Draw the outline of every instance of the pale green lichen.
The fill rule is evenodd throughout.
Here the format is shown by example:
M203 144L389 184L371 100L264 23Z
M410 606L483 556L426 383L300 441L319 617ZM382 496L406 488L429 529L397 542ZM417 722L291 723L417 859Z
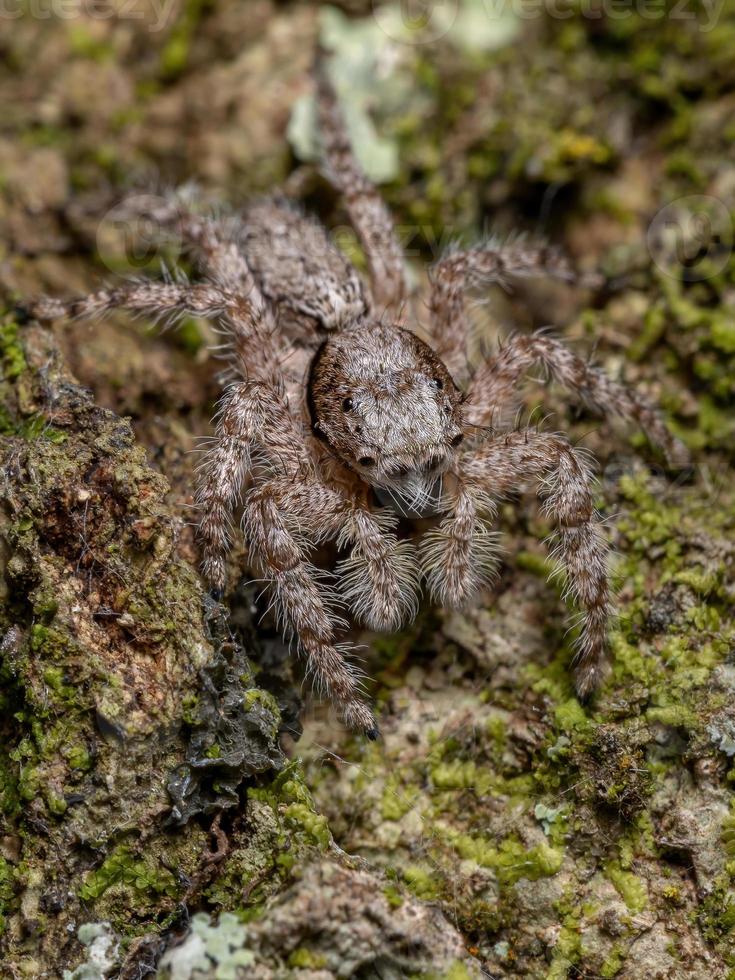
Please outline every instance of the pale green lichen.
M108 922L93 923L83 923L76 932L80 944L86 948L86 961L78 966L73 971L63 970L63 980L105 980L118 963L118 942Z
M160 963L159 975L167 980L199 980L205 978L216 980L237 980L244 970L253 966L255 959L254 954L247 947L247 931L235 915L224 912L215 923L205 912L194 915L191 920L191 930L184 942L166 952Z

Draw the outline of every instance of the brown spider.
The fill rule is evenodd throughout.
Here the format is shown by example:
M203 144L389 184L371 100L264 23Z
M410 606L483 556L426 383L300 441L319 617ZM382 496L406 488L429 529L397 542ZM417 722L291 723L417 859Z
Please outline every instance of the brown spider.
M225 560L231 540L231 514L240 503L253 566L270 586L281 627L307 658L307 672L339 708L347 725L374 738L378 732L372 711L362 696L360 678L335 638L343 624L334 611L340 602L371 629L394 630L415 614L422 580L437 603L459 607L493 578L499 561L494 524L498 501L535 480L544 499L544 512L557 523L555 552L583 614L573 669L578 695L587 696L598 684L605 666L606 628L609 615L608 546L593 504L590 472L584 456L562 436L530 428L497 430L489 426L512 401L528 368L538 364L591 407L638 422L675 465L686 464L686 454L646 399L618 384L544 333L515 337L470 375L465 355L467 324L463 299L467 286L542 273L572 280L569 264L554 250L521 242L500 245L490 242L445 256L431 269L431 347L404 325L406 291L402 256L387 208L353 157L335 95L322 69L317 70L318 116L327 175L343 196L369 265L370 288L318 224L280 196L253 205L240 218L205 218L174 200L151 217L176 228L204 273L204 283L138 281L70 302L42 298L25 309L35 317L94 316L119 307L154 318L187 314L214 318L222 332L237 379L226 388L216 416L216 434L201 469L197 492L203 573L217 594L225 587ZM328 538L352 550L328 579L308 561L313 547ZM417 545L395 535L399 516L437 518Z

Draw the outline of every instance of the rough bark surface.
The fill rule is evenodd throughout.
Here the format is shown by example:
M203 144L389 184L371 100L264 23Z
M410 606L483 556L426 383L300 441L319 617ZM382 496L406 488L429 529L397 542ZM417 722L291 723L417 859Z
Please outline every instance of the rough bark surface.
M140 2L110 19L82 6L69 17L23 15L1 28L0 215L0 357L0 974L15 978L295 978L508 977L732 980L735 975L735 704L735 503L733 469L735 374L732 6L692 8L693 17L597 16L574 4L569 18L487 19L487 5L462 0L453 21L414 44L397 6L352 3L325 12L303 3L186 3L160 8ZM615 548L618 619L611 636L614 668L596 700L580 705L570 683L564 604L542 544L548 528L528 500L502 508L507 558L496 590L463 614L425 609L409 632L364 639L384 739L373 745L350 736L306 692L300 741L300 675L267 619L258 624L256 593L240 583L244 546L234 548L226 605L213 604L201 590L191 518L196 438L206 434L218 387L207 325L189 320L168 334L124 318L56 324L52 332L16 321L14 300L43 292L67 295L182 259L178 241L125 218L119 199L194 179L212 199L234 204L282 184L321 214L351 258L362 259L340 208L314 166L307 102L312 40L333 47L365 165L380 181L409 249L425 264L454 239L474 240L491 224L501 233L541 226L586 269L604 271L608 286L597 290L539 284L487 295L476 310L476 354L506 331L549 324L599 364L656 397L696 458L692 474L668 475L647 445L604 421L569 411L561 394L529 386L525 408L575 436L601 460L598 500Z

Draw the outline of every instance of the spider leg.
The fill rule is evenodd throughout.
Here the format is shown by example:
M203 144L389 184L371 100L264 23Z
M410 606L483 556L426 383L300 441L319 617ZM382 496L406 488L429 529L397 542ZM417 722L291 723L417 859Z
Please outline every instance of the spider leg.
M337 565L340 590L353 615L370 629L390 631L398 629L406 620L414 618L418 609L419 572L413 544L409 541L399 541L394 532L398 517L387 509L374 511L324 486L319 500L318 517L321 536L337 537L338 546L351 546L351 554ZM303 512L302 520L308 520L307 514Z
M86 296L66 300L43 296L23 304L23 310L30 317L44 322L62 318L93 318L122 308L135 314L156 319L175 317L190 312L194 315L209 315L220 310L222 306L222 292L215 286L190 286L186 284L137 280L115 287L101 289Z
M418 607L417 598L419 575L413 544L408 541L399 541L394 532L398 517L388 509L372 511L355 499L320 483L311 483L303 489L295 487L284 490L289 513L298 519L300 527L309 529L310 536L318 540L336 537L339 547L350 546L352 553L338 564L337 569L341 594L355 617L371 629L387 631L397 630L407 619L414 618Z
M670 465L683 469L689 462L688 452L682 443L672 435L656 408L642 395L613 380L601 369L591 365L547 333L541 332L529 335L517 335L509 339L496 355L480 365L470 383L468 390L468 408L476 425L489 424L494 416L512 401L519 384L528 370L536 365L542 366L548 374L576 395L581 401L600 412L636 422L648 435L653 443L661 446Z
M360 508L352 508L345 516L339 541L353 544L352 554L337 565L342 593L357 617L372 630L393 631L399 629L403 623L414 618L418 610L419 573L413 543L399 540L389 529L395 521L395 516L387 510L377 514Z
M421 573L426 580L433 601L442 606L458 608L464 605L483 587L492 583L497 576L499 561L499 536L491 529L496 513L496 505L488 496L460 477L455 476L456 487L447 494L447 515L437 527L427 531L421 540L419 550Z
M324 56L320 54L315 67L318 123L324 162L331 182L343 196L350 220L356 232L368 262L374 304L391 312L394 316L399 315L406 296L405 268L402 252L389 211L376 189L368 179L353 152L337 97L328 75Z
M179 236L186 250L191 252L198 268L204 276L221 286L247 296L254 309L261 315L270 315L247 260L240 247L243 230L242 219L235 213L218 215L211 213L198 213L189 195L181 191L152 203L144 197L145 213L135 214L153 223L154 227L170 229Z
M306 457L302 437L279 392L270 385L251 381L232 384L219 403L213 447L207 452L199 469L196 503L201 513L199 535L202 551L202 572L215 591L222 591L225 586L225 561L232 539L231 515L240 500L245 479L250 475L255 465L272 473L279 473L293 481L302 480L313 471L304 461Z
M347 661L336 643L335 633L340 623L331 611L327 589L319 584L314 568L308 563L305 548L293 526L300 523L288 509L288 490L285 495L283 485L266 484L250 492L245 504L244 523L252 553L264 577L272 586L277 616L283 629L294 637L300 650L307 658L307 671L320 691L327 695L338 708L348 726L373 738L377 736L377 728L371 709L362 697L359 674ZM317 507L321 496L317 491L313 504ZM302 500L308 491L302 487Z
M572 282L576 277L566 257L558 250L542 244L527 243L522 240L500 243L492 240L468 250L450 252L436 263L430 272L431 286L429 304L432 330L436 349L457 381L464 382L467 371L466 352L468 327L464 298L465 291L471 287L505 282L509 278L528 277L546 275Z
M544 513L557 522L556 545L554 552L566 574L568 591L583 609L581 629L573 664L575 686L580 697L586 697L598 686L606 666L606 632L611 606L608 579L608 548L592 498L592 480L583 458L565 439L557 435L527 429L503 434L461 457L458 466L465 495L475 498L477 508L487 508L495 501L516 491L529 480L537 481L544 504ZM446 575L458 577L451 565L456 558L448 544L440 551L437 546L431 557L431 576L438 582L443 568ZM474 530L467 524L464 537L470 537ZM465 570L465 578L472 582L472 570ZM459 516L455 511L447 520L456 521Z
M280 377L280 365L283 355L277 351L268 321L263 319L262 310L247 297L214 283L187 284L140 280L101 290L81 298L66 300L43 297L25 304L22 309L27 316L45 321L61 318L89 318L103 315L119 309L157 320L175 321L185 315L215 319L226 336L228 353L240 374L276 383Z
M284 196L275 195L250 204L243 214L232 213L221 215L199 213L183 192L150 204L145 198L145 219L176 234L193 257L201 273L217 284L246 296L260 315L274 326L277 308L279 328L290 328L290 335L313 342L315 325L330 331L365 315L367 308L364 286L358 273L345 256L330 239L325 228Z

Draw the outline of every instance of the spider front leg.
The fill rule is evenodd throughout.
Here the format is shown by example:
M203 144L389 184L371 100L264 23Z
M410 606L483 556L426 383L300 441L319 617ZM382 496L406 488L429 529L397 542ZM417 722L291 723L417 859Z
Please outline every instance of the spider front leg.
M429 303L432 332L436 351L445 362L455 380L460 383L465 380L467 372L466 354L468 327L465 306L465 293L468 288L497 282L504 283L507 279L545 275L572 282L576 277L566 257L558 250L542 244L525 243L521 240L504 244L492 241L464 251L451 252L434 265L430 273L431 287Z
M316 67L318 128L325 162L330 180L343 196L350 219L359 239L369 266L373 300L380 314L384 308L395 316L399 315L406 296L406 281L403 254L387 207L354 155L335 91L328 77L325 56L320 54Z
M327 588L318 583L315 570L308 562L304 545L299 540L298 520L288 509L288 489L282 484L267 484L250 492L245 504L244 524L253 557L263 576L272 588L277 619L284 631L294 637L299 649L307 658L307 673L313 680L317 688L337 706L348 727L364 733L370 738L377 737L378 731L372 711L362 696L359 674L348 662L336 643L335 632L341 624L330 608L330 596Z
M269 313L246 258L239 246L243 233L242 221L237 214L214 215L197 213L196 200L191 195L181 192L153 202L147 197L143 198L141 207L135 208L138 198L133 198L128 212L123 209L123 213L152 223L156 229L165 228L179 236L186 251L191 252L201 273L222 287L234 290L247 297L256 311L265 315Z
M170 319L189 313L193 315L210 316L219 312L224 304L222 291L215 286L208 284L192 286L185 284L138 280L107 289L101 289L86 296L65 300L43 296L20 305L26 317L47 321L63 318L90 318L107 314L116 310L126 310L136 315L147 316L153 319Z
M271 382L280 378L283 353L276 351L269 322L246 296L210 282L196 284L160 282L141 280L98 291L84 297L68 300L41 297L20 305L25 316L43 321L65 318L90 318L121 310L156 320L175 321L186 314L216 320L227 339L226 347L240 373Z
M337 570L340 591L355 618L371 629L379 631L396 631L407 621L414 618L418 609L419 571L413 544L409 541L399 541L394 531L398 517L389 510L371 511L357 502L325 487L318 497L319 509L311 513L318 513L323 536L336 537L339 547L351 547L350 555L338 563Z
M418 608L419 571L413 544L409 541L399 541L394 531L397 521L396 514L386 509L372 511L358 499L313 479L299 485L282 483L279 488L279 498L285 511L298 530L310 540L336 539L339 547L350 547L350 555L338 563L337 570L339 591L354 617L371 629L382 631L395 631L408 620L414 618Z
M527 429L504 434L461 456L457 466L461 500L470 500L478 510L513 493L532 480L537 482L544 501L544 513L557 523L557 545L554 552L566 574L568 590L583 609L581 629L573 664L575 687L580 698L586 697L600 684L606 664L606 633L610 610L610 593L608 579L608 546L593 504L590 474L581 455L562 437ZM448 543L438 549L439 536L432 541L430 583L436 592L443 572L450 580L463 578L452 566L456 559ZM453 511L439 528L447 542L453 541L449 533L460 525L461 513ZM463 581L473 584L472 570L465 567ZM471 543L459 558L468 563L471 553ZM464 526L464 539L472 540L472 528Z
M656 408L642 395L614 381L601 369L590 365L559 341L543 332L512 336L497 353L478 367L468 389L468 410L475 425L491 424L497 414L514 402L519 384L530 368L539 364L552 377L572 392L584 403L600 412L636 422L647 434L653 443L661 446L670 465L681 469L689 465L689 455L684 445L672 435Z
M312 475L312 469L304 463L305 455L302 437L279 392L271 385L251 381L232 384L221 400L217 414L214 440L200 467L195 502L201 513L199 536L202 552L202 571L215 593L223 593L226 583L225 563L232 539L231 514L240 501L245 480L256 464L271 473L279 473L292 481L302 481Z
M441 606L459 608L473 598L481 588L491 584L497 576L499 561L499 535L491 530L497 508L489 496L455 475L456 487L447 496L447 515L437 527L427 532L420 542L420 567L434 602Z
M419 572L413 545L407 541L399 541L391 529L396 522L395 515L385 510L380 516L359 508L352 508L344 517L338 543L352 544L352 553L338 565L341 591L357 618L371 629L382 631L396 631L407 621L414 619L418 609Z

